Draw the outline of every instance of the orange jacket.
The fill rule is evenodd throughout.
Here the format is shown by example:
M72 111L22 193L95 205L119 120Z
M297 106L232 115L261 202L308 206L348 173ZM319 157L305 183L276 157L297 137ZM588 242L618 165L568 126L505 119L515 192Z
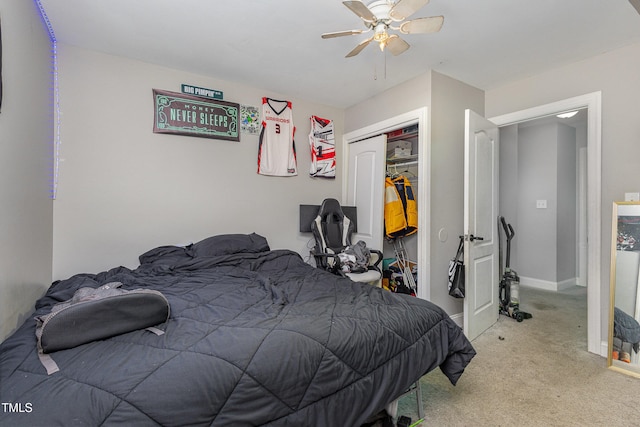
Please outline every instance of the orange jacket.
M385 206L384 210L385 230L385 235L389 238L393 238L407 236L417 232L418 220L417 204L409 180L405 177L401 175L394 178L386 177L385 184Z

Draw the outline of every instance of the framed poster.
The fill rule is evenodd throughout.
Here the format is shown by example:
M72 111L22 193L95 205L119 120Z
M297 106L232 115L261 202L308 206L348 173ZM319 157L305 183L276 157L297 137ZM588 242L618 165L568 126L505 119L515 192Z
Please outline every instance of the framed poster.
M166 133L226 140L233 141L239 141L239 104L213 99L209 99L191 95L161 90L153 89L154 107L154 133Z
M241 105L241 132L255 135L259 134L260 129L261 125L260 118L260 113L258 107L252 106Z

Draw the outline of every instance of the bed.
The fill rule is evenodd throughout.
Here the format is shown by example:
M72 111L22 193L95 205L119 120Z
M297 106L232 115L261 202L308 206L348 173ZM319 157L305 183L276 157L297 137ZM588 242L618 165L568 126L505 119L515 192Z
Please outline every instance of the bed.
M427 301L354 282L313 267L291 250L271 250L265 238L254 233L213 236L188 246L160 246L140 255L140 266L133 270L121 266L98 274L80 274L54 283L36 304L34 317L49 312L54 304L70 299L78 288L99 286L112 282L121 282L124 289L150 289L160 291L170 303L170 319L157 327L165 331L161 337L142 329L50 353L61 370L49 376L36 354L35 321L30 319L0 345L0 425L68 425L257 426L359 426L403 393L422 376L438 366L454 386L476 352L463 333L442 309Z

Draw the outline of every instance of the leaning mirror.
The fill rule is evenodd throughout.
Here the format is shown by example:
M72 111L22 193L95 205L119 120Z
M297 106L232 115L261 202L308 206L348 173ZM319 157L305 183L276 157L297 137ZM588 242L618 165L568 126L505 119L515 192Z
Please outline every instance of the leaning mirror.
M640 282L640 202L614 202L612 218L612 237L611 262L609 337L608 366L612 369L620 371L640 378L640 292L638 291Z

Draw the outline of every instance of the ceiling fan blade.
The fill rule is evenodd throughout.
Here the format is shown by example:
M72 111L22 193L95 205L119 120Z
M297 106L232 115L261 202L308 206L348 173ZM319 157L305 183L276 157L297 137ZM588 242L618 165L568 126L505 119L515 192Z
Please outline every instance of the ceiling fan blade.
M369 10L365 4L358 0L352 1L343 1L343 4L362 19L368 22L374 22L376 19L372 12Z
M373 37L370 38L365 40L361 42L350 52L345 56L347 58L355 56L361 52L373 39Z
M399 0L392 8L389 13L389 16L395 21L401 21L407 18L424 6L430 1L428 0Z
M346 30L348 31L343 31L327 33L322 34L321 38L325 39L338 37L354 35L360 34L364 31L362 30Z
M400 25L399 30L404 34L409 34L432 33L440 31L441 28L444 22L444 16L435 16L431 17L419 18L404 22Z
M394 34L390 36L386 43L386 46L391 53L395 56L400 54L409 49L410 45L400 37Z

